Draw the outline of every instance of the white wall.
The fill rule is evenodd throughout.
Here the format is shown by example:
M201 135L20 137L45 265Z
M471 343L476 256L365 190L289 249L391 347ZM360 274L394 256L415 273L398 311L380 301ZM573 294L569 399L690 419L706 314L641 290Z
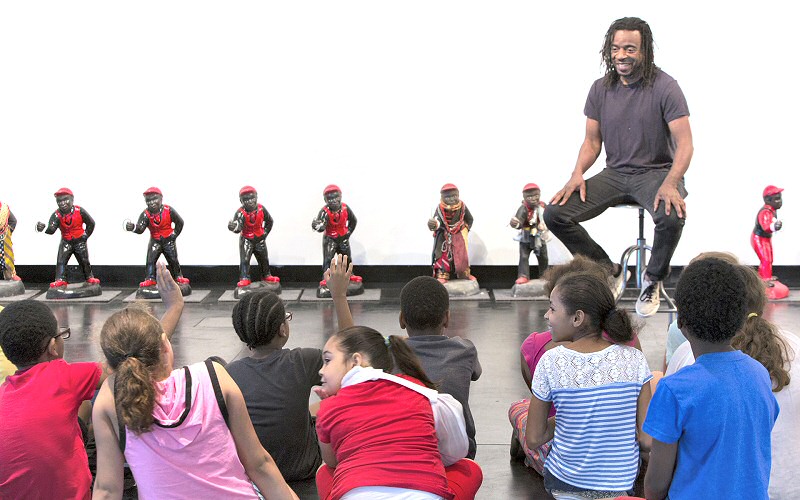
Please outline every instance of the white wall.
M217 1L62 2L34 1L0 3L0 197L20 219L14 243L18 264L53 264L58 240L32 230L56 209L52 193L61 186L70 187L98 224L89 246L93 264L143 264L147 238L122 231L123 219L135 219L144 208L142 190L156 184L187 222L178 247L183 265L238 263L237 237L225 229L238 204L238 189L252 183L277 222L268 242L273 265L320 264L320 237L309 225L323 203L321 191L329 182L339 184L360 222L353 239L355 263L376 265L429 264L431 238L424 224L437 203L441 184L455 182L476 219L470 249L473 264L515 265L518 251L507 223L519 204L524 183L538 182L547 200L569 178L584 131L583 103L591 82L602 74L598 52L607 26L618 17L635 14L649 21L656 38L656 62L680 82L690 106L696 151L687 178L689 220L672 263L683 264L703 249L730 250L749 263L758 262L748 243L765 184L785 187L784 228L774 239L776 265L800 265L798 200L795 178L798 104L795 25L787 3L767 0L750 9L723 10L694 1L654 2L627 8L596 2L530 2L402 1L303 2ZM615 209L586 226L614 258L635 239L634 211ZM569 256L560 244L551 247L551 261L562 262ZM604 155L590 173L601 169Z

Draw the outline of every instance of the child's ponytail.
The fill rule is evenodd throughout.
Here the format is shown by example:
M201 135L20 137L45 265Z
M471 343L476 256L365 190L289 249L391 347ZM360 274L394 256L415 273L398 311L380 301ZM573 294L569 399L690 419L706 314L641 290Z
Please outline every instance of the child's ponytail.
M417 357L402 337L395 336L385 337L377 331L371 328L363 326L354 326L343 329L334 335L339 340L339 347L348 357L358 352L369 358L370 366L380 369L387 373L392 373L396 368L401 372L417 379L429 388L436 389L436 385L428 378L420 364Z
M635 334L632 322L629 314L618 307L615 307L608 311L604 318L601 318L600 325L601 330L605 332L615 343L627 343L633 340Z
M427 387L433 389L437 389L436 384L431 381L422 367L417 356L411 349L404 338L394 335L387 337L389 350L393 357L397 370L420 381Z
M155 384L152 373L157 370L161 362L161 342L163 331L158 320L143 309L136 307L130 307L117 312L108 318L101 331L101 346L110 367L115 371L114 396L118 419L128 428L137 434L148 431L154 422L152 414L155 403Z
M579 310L583 311L588 320L587 328L589 332L599 334L604 330L615 343L622 343L631 341L635 334L632 322L629 315L623 310L617 307L606 281L593 274L579 272L566 274L559 279L556 284L560 299L570 315Z

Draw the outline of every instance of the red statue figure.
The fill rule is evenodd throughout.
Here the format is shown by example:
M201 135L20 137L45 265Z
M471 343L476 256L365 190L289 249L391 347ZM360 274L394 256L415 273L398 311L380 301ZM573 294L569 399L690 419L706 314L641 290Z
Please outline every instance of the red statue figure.
M534 183L524 185L523 192L523 202L510 222L510 227L521 230L516 238L519 242L519 254L518 277L514 284L521 285L529 282L530 276L529 258L532 251L537 258L540 275L548 267L548 258L546 242L552 238L543 220L545 204L540 201L540 187Z
M759 258L760 262L759 275L767 284L767 296L771 299L778 299L787 297L789 292L787 287L779 281L772 274L773 253L772 244L772 234L782 228L782 222L777 219L777 211L782 205L782 189L769 184L762 193L764 205L757 214L755 225L751 238L751 245Z
M140 288L151 288L155 291L156 281L156 263L160 255L164 255L171 274L180 286L184 295L190 294L189 280L183 276L177 254L176 239L180 234L184 225L184 221L173 207L163 204L163 193L156 187L150 187L143 194L147 207L140 215L136 225L129 221L125 222L125 229L141 235L148 228L151 236L148 247L146 265L146 280L140 283Z
M60 230L62 238L58 248L55 281L50 284L50 288L66 288L68 284L66 280L66 269L69 259L74 255L88 285L97 285L101 282L93 275L88 253L87 241L95 229L95 221L84 208L74 205L74 194L69 188L62 188L54 193L58 209L51 215L47 226L42 222L37 222L35 230L49 234L54 234L56 230ZM99 288L95 294L99 295Z
M277 283L281 280L270 273L268 252L266 244L266 238L272 229L274 221L270 214L258 201L258 194L255 188L251 186L245 186L238 192L241 205L228 225L229 230L240 235L240 279L236 286L240 288L249 287L252 283L250 273L250 258L255 255L261 274L262 282Z
M440 190L441 200L435 211L434 216L427 221L428 228L432 231L435 239L432 258L434 275L440 282L445 283L454 276L460 279L474 280L470 273L468 250L468 233L473 224L473 218L468 208L459 198L459 190L455 185L447 183Z
M7 204L0 202L0 272L0 280L21 281L15 270L12 236L17 224L17 220L9 208Z
M342 202L342 193L338 186L330 184L323 191L323 196L326 204L319 212L311 224L313 230L323 233L323 279L320 283L317 293L317 297L330 297L330 292L327 288L327 283L324 276L332 260L336 254L346 255L351 263L352 261L350 242L350 237L356 228L357 220L351 208ZM353 295L363 293L362 277L355 275L351 275L347 295Z

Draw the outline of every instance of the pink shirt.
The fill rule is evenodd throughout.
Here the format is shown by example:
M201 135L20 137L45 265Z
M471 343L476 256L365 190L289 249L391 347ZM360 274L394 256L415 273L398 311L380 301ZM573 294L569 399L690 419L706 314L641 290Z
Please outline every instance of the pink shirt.
M153 416L160 425L153 424L151 431L138 435L126 428L125 457L136 479L140 499L197 498L225 499L256 498L256 493L238 457L234 441L219 408L207 368L202 362L189 366L191 380L187 381L184 369L175 369L166 380L157 383L158 394ZM188 409L185 401L187 384L191 386L191 399Z

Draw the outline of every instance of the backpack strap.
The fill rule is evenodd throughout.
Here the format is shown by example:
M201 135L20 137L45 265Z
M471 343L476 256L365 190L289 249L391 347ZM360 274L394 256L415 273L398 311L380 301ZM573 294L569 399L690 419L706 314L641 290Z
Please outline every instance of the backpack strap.
M226 404L221 389L215 368L211 359L207 359L205 363L208 370L214 392L218 405L227 427L230 428L229 416Z

